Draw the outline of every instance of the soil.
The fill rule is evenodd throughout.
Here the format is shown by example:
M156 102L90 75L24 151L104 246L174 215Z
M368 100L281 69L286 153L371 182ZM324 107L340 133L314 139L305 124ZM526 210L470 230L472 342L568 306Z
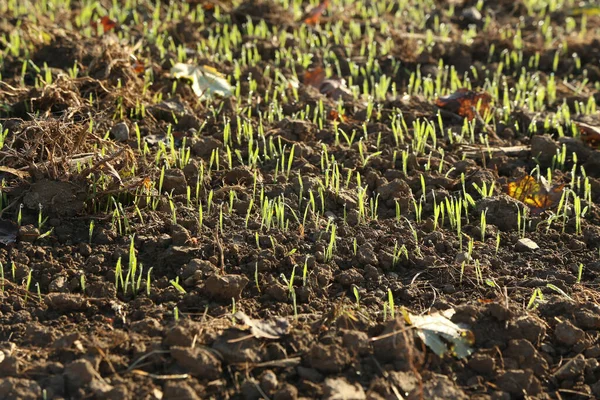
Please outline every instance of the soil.
M137 5L140 21L126 15L114 30L92 35L72 26L82 11L80 2L54 16L8 12L0 25L0 38L18 28L28 45L28 58L51 74L53 83L35 86L44 75L29 67L21 78L24 55L14 56L1 39L0 123L8 133L0 153L2 186L0 256L3 272L0 300L0 399L76 398L219 399L579 399L600 398L600 215L600 152L571 134L570 124L543 124L565 103L573 118L600 127L599 114L578 115L579 105L600 100L600 16L587 16L587 35L565 32L566 11L546 12L556 38L547 45L524 1L485 2L480 14L473 1L439 2L424 26L395 20L393 7L369 21L355 8L330 7L316 26L303 26L288 8L259 0L239 4L196 5L206 14L200 23L185 15L161 26L168 39L163 53L141 22L152 18L155 2ZM338 62L340 78L350 78L350 64L368 66L361 50L367 39L342 46L327 42L325 24L338 21L343 31L353 19L378 29L384 24L397 45L375 61L400 93L378 101L369 120L364 100L340 94L346 114L337 126L329 119L321 126L310 116L300 119L297 113L322 101L327 111L336 108L334 99L301 82L307 65L287 65L279 58L279 37L243 34L232 46L233 61L255 48L261 60L240 68L240 97L201 102L183 81L174 88L168 69L178 58L175 47L182 44L196 59L232 78L236 62L220 62L195 50L222 24L245 32L248 23L285 33L302 28L324 38L321 46L312 46L310 67ZM519 147L519 151L495 151L438 137L438 151L408 157L404 171L400 152L413 144L415 120L438 122L436 102L422 94L406 95L412 71L440 75L439 59L463 77L468 72L473 87L484 87L486 71L495 71L515 45L503 30L523 20L523 60L539 54L539 65L503 69L506 84L494 98L500 99L518 83L519 74L532 73L543 83L553 76L558 86L556 100L539 112L523 106L510 109L508 118L473 124L494 148ZM518 213L528 207L506 194L506 184L540 166L543 175L560 146L567 148L565 167L553 169L554 181L570 184L572 165L584 165L591 187L591 201L579 232L573 217L546 225L552 209L531 213L524 237L517 227ZM453 308L452 321L468 328L474 339L469 357L438 356L414 334L401 310L425 315ZM261 159L254 168L227 159L224 121L231 120L232 135L250 126L258 136ZM476 203L462 217L462 239L450 225L433 226L434 201L456 196L467 191ZM277 69L287 80L299 75L298 101L289 92L279 120L258 122L258 115L273 105L265 98ZM335 159L343 179L359 171L366 195L367 218L361 218L356 180L337 189L323 184L326 159ZM165 142L167 151L190 148L190 163L165 167L154 159ZM283 224L275 216L268 227L256 203L261 197L282 202ZM451 37L419 50L435 19L449 28ZM397 107L407 123L405 143L397 146L391 133ZM465 43L458 40L469 25L481 27L488 16L493 28ZM464 118L447 110L441 114L445 128L459 135ZM277 146L285 146L286 156L295 145L291 171L286 175ZM149 85L131 65L134 52L154 80ZM336 128L364 138L350 145L335 136ZM233 141L243 161L249 158L247 139ZM492 195L484 198L472 185L495 184ZM137 268L126 282L119 277L118 263L126 275L133 262ZM288 34L287 48L309 49ZM565 43L569 50L553 68L554 56ZM483 241L479 215L488 210ZM351 83L360 87L371 84L360 75ZM135 125L149 152L140 151ZM301 221L312 195L316 206ZM377 32L374 43L379 47L387 37ZM422 221L414 208L423 197ZM404 245L407 253L395 259L394 251ZM274 149L268 158L261 152L272 143ZM364 164L360 148L373 157ZM76 78L68 73L75 64L80 71ZM258 83L250 94L249 76ZM467 255L467 243L472 237L473 252ZM168 2L157 3L165 16ZM239 310L252 319L233 317ZM334 248L328 252L335 224ZM144 118L134 112L144 106ZM451 2L455 16L446 13ZM570 54L578 53L580 66Z

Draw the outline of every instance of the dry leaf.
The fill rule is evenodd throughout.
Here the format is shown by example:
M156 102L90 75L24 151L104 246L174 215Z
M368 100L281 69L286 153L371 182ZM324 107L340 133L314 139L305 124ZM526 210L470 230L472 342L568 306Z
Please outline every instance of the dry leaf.
M345 81L343 80L325 79L320 87L320 92L330 98L334 100L342 99L346 101L352 100L353 98L352 92L345 86Z
M312 86L318 89L324 81L325 77L325 72L322 67L318 66L310 70L305 71L303 78L303 83L306 85Z
M323 0L320 4L309 11L302 17L302 21L306 24L311 25L317 25L322 15L327 8L329 4L329 0Z
M600 127L598 127L581 122L573 121L573 122L578 128L580 132L581 140L585 143L591 147L596 148L600 147Z
M346 122L348 119L345 115L341 114L336 110L333 110L333 109L329 111L328 116L327 116L329 120L334 121Z
M518 180L509 183L507 191L508 195L526 204L535 212L540 212L553 206L561 199L565 184L550 186L543 177L538 181L530 175L527 175Z
M465 358L473 352L472 346L474 342L474 337L471 331L456 324L449 319L454 313L453 309L447 310L429 315L414 315L403 309L403 314L406 322L416 329L416 335L434 352L441 357L447 354L451 354L459 358Z
M11 167L4 166L0 166L0 173L5 173L13 175L21 179L25 179L31 175L29 173L25 171L21 171Z
M325 72L323 68L319 66L305 72L303 79L304 84L310 86L317 88L320 92L326 96L335 100L341 99L346 100L352 100L353 98L352 92L346 87L344 80L336 79L333 78L325 79Z
M11 221L5 220L0 220L0 244L7 246L15 243L17 238L18 228L16 224Z
M133 63L132 67L133 71L137 74L140 74L144 72L145 70L145 64L137 61Z
M478 112L482 116L489 112L490 108L491 96L485 92L477 92L462 88L448 96L441 97L436 100L436 106L457 114L470 120L472 120L475 116L475 112Z
M250 328L253 336L258 339L262 338L273 339L278 339L285 335L289 332L290 326L286 319L282 318L277 318L271 321L267 321L254 319L251 318L241 311L239 311L234 314L235 318L241 321Z
M113 29L117 26L117 23L105 15L105 16L101 17L97 22L95 21L91 22L91 26L95 29L97 29L98 25L101 25L103 29L103 33L106 33Z
M175 78L182 78L189 79L192 83L192 88L195 94L201 99L212 98L216 95L224 97L229 97L233 95L233 89L222 74L214 68L207 66L197 66L181 63L177 63L170 70L171 75Z

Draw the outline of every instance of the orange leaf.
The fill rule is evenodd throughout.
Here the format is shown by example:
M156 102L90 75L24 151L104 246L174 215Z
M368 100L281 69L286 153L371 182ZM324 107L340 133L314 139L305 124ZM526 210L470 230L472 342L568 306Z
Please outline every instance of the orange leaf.
M328 119L334 121L346 122L347 118L345 115L341 114L336 110L333 110L333 109L329 111L328 115Z
M582 141L591 147L597 148L600 147L600 128L595 126L590 125L582 122L572 121L579 129Z
M554 206L560 199L565 186L564 184L550 186L543 177L540 182L536 181L532 176L527 175L522 178L508 184L508 195L526 204L535 212L539 212Z
M142 182L142 184L146 190L146 192L150 192L150 191L152 187L152 182L150 178L149 177L145 177Z
M98 20L98 22L92 20L91 24L92 28L97 29L98 25L98 23L102 26L103 30L103 33L107 33L109 31L113 29L117 26L117 23L109 18L109 17L105 15Z
M303 22L309 25L316 25L319 21L321 16L328 6L329 4L329 0L325 0L320 3L320 4L309 11L303 18Z
M483 115L490 110L491 96L485 92L477 92L462 88L448 96L442 97L437 99L435 104L439 107L455 113L470 120L472 120L475 116L476 111Z
M135 73L140 74L144 72L145 70L145 64L138 61L137 61L133 63L132 68Z
M323 68L319 66L311 70L306 71L304 74L303 81L305 85L309 85L319 89L325 78L325 72Z

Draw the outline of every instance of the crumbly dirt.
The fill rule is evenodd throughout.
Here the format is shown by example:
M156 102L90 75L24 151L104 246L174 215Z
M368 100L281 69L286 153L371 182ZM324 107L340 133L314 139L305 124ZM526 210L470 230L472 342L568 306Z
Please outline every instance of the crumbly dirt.
M544 124L563 102L577 119L600 126L599 114L577 115L579 105L600 100L600 16L589 15L586 36L562 33L567 11L548 12L548 22L558 36L546 46L523 1L485 2L480 17L473 11L476 1L451 1L455 17L447 16L448 5L441 1L424 28L393 18L394 7L362 24L378 28L384 23L397 44L388 55L375 58L383 75L390 76L398 94L378 101L370 119L364 102L341 96L346 120L318 125L311 114L300 120L298 112L323 102L326 112L337 108L335 101L301 82L306 66L281 63L279 37L242 34L233 49L233 60L254 49L262 60L240 69L241 114L233 98L201 102L183 81L175 87L168 71L179 55L165 43L166 53L144 37L145 27L127 15L114 30L92 35L70 27L81 11L79 2L56 18L11 14L0 22L0 37L18 28L29 45L29 57L39 68L46 64L53 83L35 86L45 76L30 67L21 79L24 56L13 56L1 40L0 124L9 132L0 153L2 187L0 252L3 274L0 295L0 398L215 399L579 399L600 398L600 214L600 153L559 123ZM494 71L515 44L501 29L512 26L522 20L523 60L540 53L538 67L522 67L541 81L556 80L558 98L541 112L515 106L507 119L477 122L474 129L494 148L519 148L500 152L438 136L438 150L408 157L403 171L402 149L412 148L415 120L438 122L438 107L422 94L404 96L416 68L436 76L440 59L461 77L470 70L472 87L484 87L486 71ZM592 199L578 232L574 216L545 224L553 209L530 214L523 242L517 215L528 207L506 194L506 184L539 166L543 175L563 144L568 155L564 167L553 169L554 181L570 184L573 163L585 166ZM188 1L206 14L202 23L184 16L161 27L173 44L188 48L191 55L221 23L243 30L248 22L289 33L303 25L289 9L260 0L237 4ZM466 325L474 337L473 354L463 359L436 355L413 334L400 308L420 315L454 308L453 322ZM325 24L361 20L359 8L326 10L320 25L301 27L322 36L323 44L312 48L311 66L338 64L340 77L351 76L350 63L366 67L360 41L346 46L327 42ZM230 119L232 134L251 126L262 156L255 167L243 166L235 152L229 165L224 125ZM462 239L449 224L434 226L434 203L464 192L471 194L474 204L462 218ZM296 101L289 86L280 120L257 122L272 104L264 98L277 70L287 79L300 76ZM190 148L188 165L170 164L154 163L157 152L172 139L175 151ZM434 17L450 28L452 40L441 40L419 52ZM237 311L277 327L275 336L260 336L232 315ZM270 226L261 218L260 197L282 202L283 227L274 212ZM455 39L471 24L481 27L488 16L494 29L465 43ZM396 145L390 125L399 108L407 124L404 145ZM341 187L323 185L327 160L335 160L341 172ZM218 63L197 52L193 57L231 77L235 72L235 62ZM448 111L441 113L445 129L460 134L464 118ZM520 68L506 68L499 99L518 83ZM155 80L147 86L129 56L135 53ZM243 161L250 158L246 137L231 144ZM141 18L151 19L155 1L136 7ZM472 184L495 184L491 197L482 197ZM336 129L357 135L352 145L336 137ZM570 48L554 69L554 56L564 43ZM354 175L359 171L367 200L361 200ZM480 214L487 209L487 225L482 239ZM289 35L287 48L306 48ZM360 75L351 82L361 88L369 83ZM285 172L291 147L295 146L290 172ZM422 197L422 221L414 210ZM68 73L75 64L80 71L76 78ZM303 217L312 195L315 206ZM349 170L354 174L349 186L344 183ZM258 83L250 95L249 77ZM377 32L375 42L384 42L386 36ZM577 66L571 54L578 53L581 65ZM157 2L165 14L168 2ZM143 105L145 117L134 114ZM204 210L200 224L197 204ZM331 252L332 224L336 229ZM359 214L363 201L367 217ZM127 278L133 261L137 269Z

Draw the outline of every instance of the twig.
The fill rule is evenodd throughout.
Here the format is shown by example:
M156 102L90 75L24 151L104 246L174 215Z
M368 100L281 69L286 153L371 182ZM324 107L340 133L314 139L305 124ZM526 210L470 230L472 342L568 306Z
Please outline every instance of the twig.
M127 149L124 147L114 153L110 156L103 159L99 161L91 167L85 169L85 170L81 171L79 175L82 176L86 176L92 172L97 170L98 169L103 165L111 161L121 155Z
M137 375L146 376L159 380L180 380L187 379L189 378L189 374L180 374L162 375L154 374L141 370L132 370L131 372Z
M141 356L132 364L128 367L127 372L132 372L136 366L140 364L143 360L153 355L158 354L163 354L170 353L170 351L166 350L154 350L150 352Z
M224 249L223 248L221 240L219 234L218 228L215 228L215 237L216 243L220 253L221 274L224 276L225 272Z

